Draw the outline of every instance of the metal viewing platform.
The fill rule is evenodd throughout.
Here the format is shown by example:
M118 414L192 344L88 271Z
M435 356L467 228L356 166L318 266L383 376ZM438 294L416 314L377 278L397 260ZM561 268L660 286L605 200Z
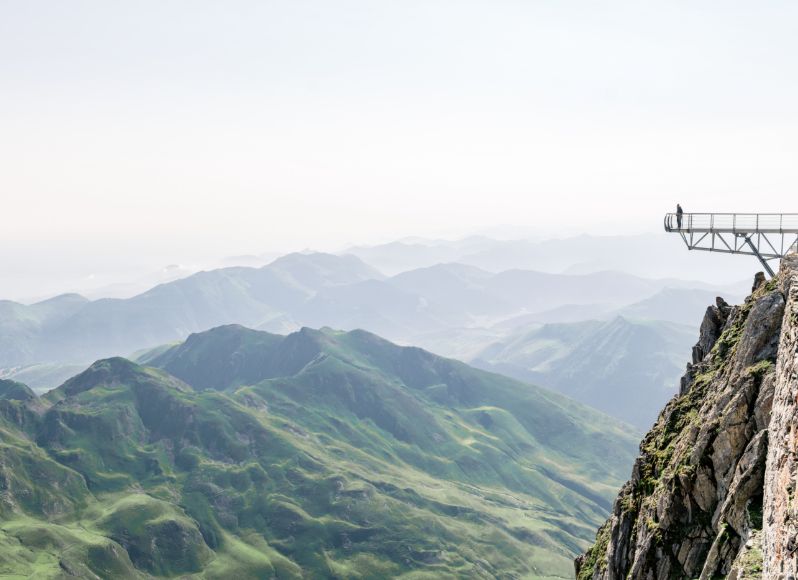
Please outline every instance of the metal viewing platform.
M751 255L757 257L771 278L775 274L768 261L781 259L798 245L798 214L714 213L668 213L664 219L665 231L680 234L688 249L726 253Z

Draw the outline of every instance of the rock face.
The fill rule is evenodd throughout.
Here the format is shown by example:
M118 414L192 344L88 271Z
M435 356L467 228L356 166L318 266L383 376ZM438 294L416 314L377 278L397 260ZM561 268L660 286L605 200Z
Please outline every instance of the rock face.
M796 402L798 389L798 258L789 262L796 265L790 275L783 278L782 287L787 302L780 339L779 354L776 366L776 387L769 430L772 443L768 448L764 490L765 516L763 529L764 569L767 578L795 578L798 573L796 562L796 552L798 548L798 514L794 500L798 468L796 431L798 427L798 409Z
M798 473L798 256L792 255L783 260L779 277L767 283L758 275L752 294L741 306L730 307L720 299L708 309L678 394L669 402L642 443L629 481L622 487L609 520L599 529L594 546L575 561L577 579L734 578L798 578L798 507L794 502Z

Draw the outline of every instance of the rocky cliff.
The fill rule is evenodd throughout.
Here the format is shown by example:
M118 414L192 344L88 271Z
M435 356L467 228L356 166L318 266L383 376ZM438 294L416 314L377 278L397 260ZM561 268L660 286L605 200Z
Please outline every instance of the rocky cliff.
M795 578L798 547L798 509L793 501L798 473L798 440L793 425L798 426L798 255L784 258L779 276L768 282L757 276L752 293L741 306L730 307L721 299L707 310L691 361L681 382L680 393L669 402L643 441L629 481L622 487L609 520L599 529L594 547L576 560L577 579L752 578Z

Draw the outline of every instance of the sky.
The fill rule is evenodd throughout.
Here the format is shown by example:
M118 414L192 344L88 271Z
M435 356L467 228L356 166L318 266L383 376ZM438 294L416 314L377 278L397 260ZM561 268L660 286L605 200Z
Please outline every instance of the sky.
M585 232L626 234L659 231L663 214L679 202L689 211L797 211L793 198L798 184L798 77L793 73L798 49L798 4L791 2L627 2L471 0L110 1L0 1L0 298L50 292L50 285L97 274L112 279L173 264L208 262L228 255L273 253L306 248L333 250L408 236L457 237L481 231L547 237Z

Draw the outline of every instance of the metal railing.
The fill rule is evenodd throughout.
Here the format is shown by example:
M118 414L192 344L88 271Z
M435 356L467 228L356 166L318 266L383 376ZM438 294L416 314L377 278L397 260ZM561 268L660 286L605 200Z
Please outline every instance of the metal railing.
M689 249L723 253L742 254L755 256L772 277L775 273L767 261L779 260L798 247L798 213L792 213L667 213L664 219L665 231L679 234Z
M667 213L664 222L665 230L669 232L702 232L745 233L798 233L798 213L683 213L681 219L677 213Z

